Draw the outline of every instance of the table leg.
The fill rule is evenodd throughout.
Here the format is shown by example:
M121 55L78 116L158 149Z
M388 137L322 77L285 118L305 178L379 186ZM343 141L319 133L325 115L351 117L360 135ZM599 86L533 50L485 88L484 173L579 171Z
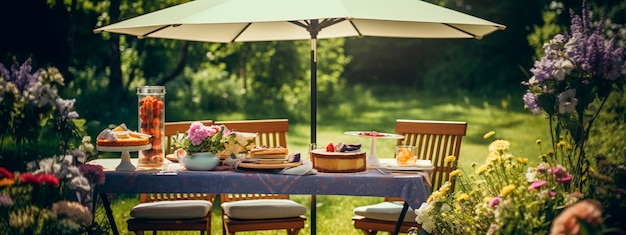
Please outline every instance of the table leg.
M403 208L400 214L393 234L395 235L399 234L400 230L402 226L405 215L408 210L408 203L405 201L403 205Z
M311 220L310 229L311 233L309 234L316 234L316 195L311 195Z
M110 206L110 202L106 194L104 193L100 193L100 197L103 203L105 211L106 214L108 219L111 226L111 229L114 235L119 235L119 232L117 228L113 214Z

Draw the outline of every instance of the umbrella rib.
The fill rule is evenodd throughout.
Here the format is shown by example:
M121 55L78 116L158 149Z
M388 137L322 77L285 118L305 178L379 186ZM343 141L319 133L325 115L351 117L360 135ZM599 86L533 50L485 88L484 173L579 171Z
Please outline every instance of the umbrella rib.
M350 24L357 33L359 36L360 37L362 37L363 36L359 29L358 29L352 20L349 20Z
M252 23L250 22L248 23L247 23L245 27L243 27L231 41L231 43L236 41L242 34Z
M447 23L443 23L443 25L445 25L449 27L453 28L461 32L469 35L476 39L482 39L482 36L474 34L471 33L459 28Z
M312 33L312 37L313 37L324 28L328 27L346 20L346 18L325 18L327 19L323 19L318 23L314 23L319 21L319 19L304 20L304 23L299 21L288 21L291 23L306 29L311 33ZM356 28L351 22L352 26ZM361 36L360 32L357 31Z
M162 27L158 28L147 33L142 35L139 35L138 38L141 39L149 37L149 35L150 35L154 33L162 30L169 27L177 27L181 25L182 24L169 24L171 25L166 25Z

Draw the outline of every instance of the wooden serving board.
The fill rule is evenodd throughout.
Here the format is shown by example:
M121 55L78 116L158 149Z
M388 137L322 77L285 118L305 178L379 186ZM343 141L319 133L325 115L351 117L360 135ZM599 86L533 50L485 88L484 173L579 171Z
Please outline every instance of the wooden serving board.
M238 167L244 168L255 169L281 169L299 166L302 165L302 162L295 162L291 163L287 163L271 164L248 163L240 163Z

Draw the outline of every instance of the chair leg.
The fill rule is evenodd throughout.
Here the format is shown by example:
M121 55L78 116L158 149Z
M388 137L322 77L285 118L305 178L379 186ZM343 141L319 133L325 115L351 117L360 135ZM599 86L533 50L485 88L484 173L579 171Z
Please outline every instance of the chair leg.
M361 231L362 231L364 235L376 235L378 231L374 230L361 229Z
M300 229L287 229L287 234L290 235L297 235L299 233Z

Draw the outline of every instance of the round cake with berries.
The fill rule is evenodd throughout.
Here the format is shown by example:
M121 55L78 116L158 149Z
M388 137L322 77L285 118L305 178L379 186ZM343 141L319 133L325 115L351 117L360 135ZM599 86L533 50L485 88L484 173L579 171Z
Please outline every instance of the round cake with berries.
M360 144L344 144L340 143L336 145L332 145L332 143L323 149L317 149L311 150L311 159L314 168L320 172L343 173L348 173L365 171L367 169L366 164L366 153L360 150Z

